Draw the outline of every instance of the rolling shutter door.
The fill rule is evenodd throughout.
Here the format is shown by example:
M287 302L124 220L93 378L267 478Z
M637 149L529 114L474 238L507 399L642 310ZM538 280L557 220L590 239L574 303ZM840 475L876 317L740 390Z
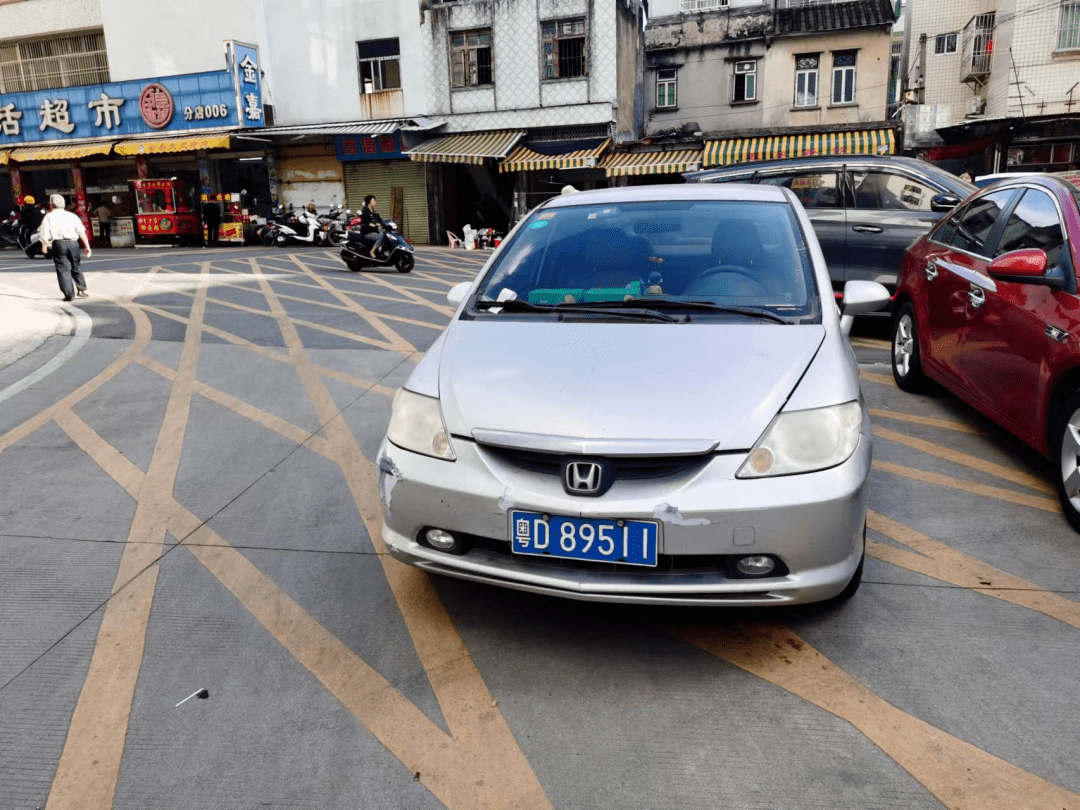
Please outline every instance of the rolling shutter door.
M402 233L414 244L426 245L430 243L429 236L426 178L426 163L406 160L387 161L359 161L346 163L344 167L345 187L347 207L356 210L362 209L364 196L374 194L378 200L377 210L385 219L391 215L391 188L397 186L403 188L403 202L404 214L399 224Z

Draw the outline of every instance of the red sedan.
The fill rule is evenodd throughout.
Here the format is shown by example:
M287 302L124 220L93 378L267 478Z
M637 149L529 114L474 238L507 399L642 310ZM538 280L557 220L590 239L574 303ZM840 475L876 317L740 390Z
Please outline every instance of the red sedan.
M1050 459L1062 508L1071 525L1080 532L1080 301L1077 278L1080 268L1080 173L1028 176L995 184L971 196L909 247L903 259L894 309L892 367L897 386L906 391L919 390L928 378L941 384Z

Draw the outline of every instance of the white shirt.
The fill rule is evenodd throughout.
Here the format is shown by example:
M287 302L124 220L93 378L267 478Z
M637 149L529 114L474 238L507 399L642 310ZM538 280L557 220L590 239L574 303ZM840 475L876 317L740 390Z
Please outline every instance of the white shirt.
M53 209L44 218L38 232L41 238L43 246L47 249L53 241L69 240L76 241L86 236L86 230L80 218L75 214L65 209Z

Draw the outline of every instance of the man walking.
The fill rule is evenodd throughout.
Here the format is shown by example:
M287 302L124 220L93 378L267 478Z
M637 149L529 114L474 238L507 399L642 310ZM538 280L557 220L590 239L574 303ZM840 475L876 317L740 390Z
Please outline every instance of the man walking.
M61 195L55 194L50 197L52 209L43 220L39 231L43 251L47 256L51 252L60 288L66 301L72 301L77 292L78 297L88 297L85 278L80 268L79 242L82 242L87 257L91 257L91 247L85 227L77 215L65 210L65 201Z
M103 245L111 245L111 211L104 201L93 211L97 218L99 227L99 239Z

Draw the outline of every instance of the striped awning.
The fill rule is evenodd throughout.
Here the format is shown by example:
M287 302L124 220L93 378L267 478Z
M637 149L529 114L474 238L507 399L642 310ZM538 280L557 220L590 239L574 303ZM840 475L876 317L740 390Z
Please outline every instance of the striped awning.
M19 162L48 161L77 159L95 155L107 155L113 148L113 142L96 142L70 145L58 145L16 148L11 150L8 154L8 160Z
M8 162L9 153L5 150L0 150L0 165L6 165Z
M895 150L894 130L890 129L875 129L838 132L825 132L705 141L703 167L725 166L744 162L820 155L867 154L893 154Z
M610 153L601 160L599 167L605 170L608 176L663 174L697 170L702 164L702 149L690 150Z
M160 138L153 138L136 141L124 141L117 144L114 149L117 154L126 155L133 155L173 153L212 149L228 149L230 144L230 138L228 134L216 134L199 136Z
M485 159L499 159L504 158L517 141L525 134L523 130L505 130L483 133L467 133L444 136L428 140L416 148L404 152L414 161L482 164Z
M571 146L568 151L555 154L545 154L539 145L535 150L526 145L519 145L499 166L500 172L563 169L597 168L600 156L610 145L612 139L604 139L597 144L593 138L587 147L575 149Z

